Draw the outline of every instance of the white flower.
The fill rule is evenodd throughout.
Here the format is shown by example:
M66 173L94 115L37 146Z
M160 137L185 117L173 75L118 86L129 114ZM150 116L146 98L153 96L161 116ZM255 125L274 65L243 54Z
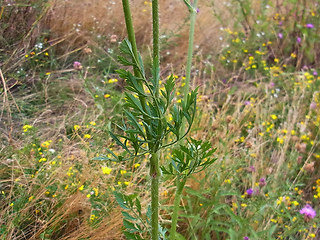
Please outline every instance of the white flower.
M53 153L57 152L53 149L49 149L48 151L53 154Z

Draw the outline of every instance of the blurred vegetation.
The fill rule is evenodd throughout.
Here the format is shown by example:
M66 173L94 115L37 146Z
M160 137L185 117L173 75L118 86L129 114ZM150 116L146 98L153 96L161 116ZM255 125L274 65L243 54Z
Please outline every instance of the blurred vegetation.
M216 150L214 154L217 161L203 173L196 174L186 183L177 230L183 239L319 239L320 159L319 136L320 112L319 43L320 6L317 0L306 1L290 0L276 1L236 0L223 2L199 0L198 22L196 28L196 53L192 70L192 86L199 86L198 111L190 136L211 143ZM136 158L129 162L113 162L93 160L98 157L108 157L107 147L117 154L122 154L107 132L113 129L111 122L121 122L122 94L126 84L116 73L119 42L125 37L121 5L113 1L85 1L61 0L43 1L35 0L21 1L1 0L0 5L0 129L1 133L0 158L0 239L124 239L122 231L122 216L113 194L115 190L138 200L146 212L150 201L148 164L145 158ZM162 58L161 88L172 70L175 74L177 101L184 85L184 55L187 44L186 19L188 13L181 2L161 1ZM146 27L150 17L150 1L134 1L134 16L138 45L144 59L150 61L150 29ZM161 190L161 226L169 229L170 212L174 197L173 176L163 175ZM167 166L174 148L162 153L162 165ZM140 235L148 240L147 232ZM314 215L308 205L315 211Z

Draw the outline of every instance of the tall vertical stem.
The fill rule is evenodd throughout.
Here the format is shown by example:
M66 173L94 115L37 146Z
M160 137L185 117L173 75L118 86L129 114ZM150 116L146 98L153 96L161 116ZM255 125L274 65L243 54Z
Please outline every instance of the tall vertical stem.
M152 0L152 11L153 31L153 66L156 71L154 72L156 72L154 81L156 85L156 96L159 96L159 89L160 69L160 51L159 32L159 7L158 0Z
M151 224L152 228L151 233L151 240L158 240L159 236L159 199L159 179L160 175L159 160L159 154L158 150L153 148L152 144L149 144L149 148L154 150L151 154L150 165L151 187ZM156 96L159 96L159 90L160 68L160 61L159 30L159 11L158 0L153 0L152 3L153 32L153 66L155 70L154 80L156 89ZM129 0L122 0L123 8L128 36L130 42L136 59L138 59L138 54L135 37L131 14ZM143 96L139 97L139 98L143 108L146 109L146 102ZM140 77L140 74L137 68L134 68L134 72L135 76ZM147 130L147 136L150 141L151 137ZM149 119L145 119L146 122L149 122Z
M123 9L125 17L126 27L128 36L128 40L129 40L132 46L132 49L136 59L138 59L138 53L135 36L132 19L130 7L129 2L129 0L122 0ZM135 76L140 76L140 74L137 68L135 66L134 68L134 72Z
M170 240L175 240L176 231L176 227L178 219L178 213L180 208L180 204L182 192L186 182L187 178L188 177L184 176L181 181L181 177L178 176L176 180L176 192L174 201L174 205L172 217L171 223L170 236Z
M157 149L154 150L157 152L152 153L151 158L150 166L151 186L151 209L152 213L151 218L151 223L152 227L151 234L151 240L159 240L159 180L160 176L159 159L159 153ZM155 93L156 97L159 97L159 90L160 68L160 56L159 33L159 7L158 0L152 0L152 8L153 30L153 61L155 89Z
M151 239L154 240L158 240L159 238L159 179L160 175L159 160L159 152L156 152L151 154L150 165L151 187L151 225L152 229L151 230Z
M187 100L187 98L190 88L191 71L193 54L194 37L194 33L196 18L197 12L194 10L190 12L190 23L189 34L188 53L187 57L186 74L186 79L185 86L183 91L184 101L185 103ZM184 134L186 126L185 120L184 123L182 125L181 133ZM195 9L197 9L197 4L198 0L194 0L193 7Z
M193 54L194 34L195 24L197 11L193 10L190 13L190 24L189 35L188 52L186 70L186 81L183 93L184 97L184 102L188 101L187 100L187 97L190 89L190 85L191 71ZM175 239L176 231L176 227L178 219L178 213L180 208L180 204L182 192L186 182L187 178L186 176L182 178L178 176L176 182L176 192L174 201L174 205L171 222L170 236L170 240L174 240ZM181 130L181 134L184 134L186 126L186 122L184 120L182 126ZM198 0L194 0L193 5L193 9L198 9L197 8L197 4Z
M197 12L195 11L191 11L190 14L190 25L189 34L188 53L187 57L186 74L186 81L184 91L184 99L186 102L187 97L190 87L191 70L193 53L194 36L194 32L196 19ZM193 7L195 9L197 9L197 4L198 0L194 0Z
M139 59L138 54L138 50L137 48L135 36L133 24L130 7L129 0L122 0L123 10L125 18L126 26L128 37L129 40L132 46L133 53L135 58L138 59ZM141 96L139 96L139 99L143 108L144 111L146 111L146 101L145 97ZM134 75L137 77L141 77L141 75L137 67L135 67L133 68L134 72ZM152 138L151 137L147 129L146 130L146 131L148 139ZM149 119L145 119L145 122L149 123L150 122ZM139 81L140 86L143 88L142 83L143 82Z

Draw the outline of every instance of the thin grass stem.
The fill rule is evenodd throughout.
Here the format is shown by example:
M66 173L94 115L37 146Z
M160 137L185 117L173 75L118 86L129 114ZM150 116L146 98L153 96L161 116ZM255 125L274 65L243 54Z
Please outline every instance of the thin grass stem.
M159 152L154 152L156 153L152 153L150 161L150 166L151 186L151 239L154 240L158 240L159 238L159 180L160 176L159 159Z
M175 240L176 230L178 218L178 213L180 208L180 204L182 192L186 182L187 178L188 177L183 177L183 179L180 178L182 177L177 177L176 182L176 192L174 202L172 217L170 233L170 240Z
M189 35L188 52L186 70L186 81L183 93L184 98L184 102L186 102L190 88L191 71L193 55L194 34L196 18L197 12L193 10L191 11L190 12L190 24ZM178 220L178 214L180 207L181 195L187 179L187 177L185 177L181 180L179 176L176 181L176 191L172 216L170 234L170 239L173 240L175 239L177 222ZM186 122L184 121L182 125L181 132L184 133L185 131L186 126ZM193 7L193 9L197 9L197 0L194 0Z

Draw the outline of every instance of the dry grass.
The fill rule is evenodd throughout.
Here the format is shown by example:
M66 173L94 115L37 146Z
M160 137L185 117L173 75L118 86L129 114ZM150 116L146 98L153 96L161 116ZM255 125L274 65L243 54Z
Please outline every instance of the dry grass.
M293 141L292 136L288 135L282 149L275 149L271 155L265 154L271 150L266 148L266 142L258 136L259 126L263 120L268 118L273 109L273 104L264 98L258 99L254 109L243 110L243 102L251 96L260 96L260 90L269 87L262 82L262 87L258 89L249 83L237 85L238 89L235 94L229 95L232 86L226 84L220 88L215 87L218 80L214 75L207 76L201 72L193 80L194 85L201 84L202 103L200 103L201 115L194 126L201 128L193 133L195 138L210 140L218 149L216 153L220 162L225 161L225 165L238 165L238 158L243 157L245 165L250 166L250 161L248 153L255 154L253 164L257 171L252 174L252 178L243 184L249 187L253 186L260 176L265 176L273 174L275 179L286 177L286 153L290 151L289 142ZM66 59L74 50L79 51L89 45L94 45L104 49L117 47L110 41L111 35L117 35L119 40L123 39L126 35L121 4L119 0L109 1L97 0L93 2L88 0L79 1L75 0L52 0L50 5L42 16L46 27L50 29L52 46L58 45L61 54L61 58ZM98 110L92 110L93 101L85 92L83 88L83 82L76 78L71 78L67 81L57 83L62 88L71 88L73 100L67 102L59 110L46 103L45 109L32 119L33 125L41 127L41 139L64 139L63 158L68 159L72 156L72 161L65 161L56 173L52 175L48 182L54 178L61 179L69 167L76 162L81 162L85 169L81 178L82 182L88 179L94 184L102 186L102 189L108 189L108 185L99 178L101 171L90 167L89 161L95 155L94 151L89 152L89 145L73 136L70 140L67 136L67 126L71 126L76 121L82 126L89 120L95 120L99 118ZM122 217L118 208L113 209L108 216L104 218L97 229L93 229L87 221L90 217L90 206L85 195L78 192L68 198L49 221L42 224L41 228L34 229L32 239L39 239L40 234L46 229L53 229L59 225L61 234L59 239L69 239L74 240L82 238L97 239L121 239L121 233ZM181 1L174 2L167 0L163 0L160 7L161 15L161 27L163 34L169 37L169 41L163 45L164 59L163 63L165 71L173 66L174 70L184 65L188 40L187 24L188 11ZM223 12L225 7L222 2L216 2L213 6L213 1L199 0L200 12L198 16L195 39L197 62L194 66L195 69L203 69L206 60L205 56L211 53L215 56L219 52L222 43L219 39L221 23L213 17L214 11ZM150 5L141 0L136 0L132 5L133 15L138 45L143 47L143 53L147 58L151 42L151 28ZM135 191L146 192L141 194L144 209L150 199L146 184L147 172L147 163L143 162L140 169L135 170L130 180L135 185L125 190L129 193ZM284 120L283 128L290 132L299 122L299 116L304 114L301 110L305 109L302 98L303 94L294 96L292 107ZM240 136L250 115L254 115L253 123L255 127L246 138L242 145L235 144L235 140ZM21 45L6 66L17 57L23 58L23 49L27 48L35 40L31 40L25 45ZM173 188L167 189L173 182L167 183L160 188L164 198L168 192L173 193ZM191 180L186 184L196 190L203 188L198 181ZM14 105L14 98L9 101L8 96L4 96L4 105L10 110ZM43 196L46 187L49 183L44 183L33 201ZM304 166L310 163L313 152L311 150L297 177L301 175ZM229 17L226 13L222 22L224 27L232 23L232 19L227 21ZM166 205L172 205L173 199L173 194L166 199ZM39 36L41 29L29 30L35 36ZM163 211L164 223L171 217ZM267 141L274 141L281 135L276 134ZM204 178L206 173L200 173L196 178L200 179ZM253 5L257 10L260 1L256 0ZM127 166L116 166L114 171L122 169ZM222 181L231 175L228 171L223 177ZM28 216L28 208L20 213ZM14 142L18 150L20 141ZM97 36L105 36L107 39L101 39ZM49 86L45 85L44 95ZM249 24L253 23L254 19L249 19ZM64 225L60 225L61 221L67 221ZM191 227L186 224L181 229ZM10 239L15 239L13 231ZM5 86L5 77L1 77ZM46 83L54 80L48 78ZM32 184L22 181L24 185ZM51 98L50 93L45 99ZM4 211L10 211L8 206ZM36 23L36 18L31 20ZM254 78L254 82L260 81ZM249 150L245 154L244 149ZM283 100L289 102L288 98Z
M121 232L122 218L120 208L113 208L107 211L109 215L104 217L97 228L93 228L88 220L92 214L91 206L85 194L79 191L72 192L64 191L57 193L58 197L51 197L47 192L47 187L55 183L64 181L69 167L79 162L83 167L83 174L79 176L79 181L80 185L86 181L90 181L95 186L99 186L101 193L108 191L109 187L101 178L101 175L97 174L101 169L93 169L89 163L92 156L88 158L86 152L82 150L83 146L79 146L70 142L64 146L61 165L52 171L49 161L39 171L49 171L47 174L48 178L41 182L36 178L31 178L26 174L21 174L27 169L33 166L37 161L34 156L14 156L12 160L8 159L1 162L2 168L5 163L12 171L0 173L4 176L10 174L12 178L0 182L6 189L10 188L8 199L15 199L14 190L18 185L22 188L28 189L27 198L32 195L32 197L22 210L11 215L11 219L6 219L6 222L1 221L1 223L6 225L10 231L6 239L40 239L40 235L44 233L48 229L56 229L52 236L53 239L78 239L83 238L111 240L121 239ZM29 224L21 228L14 225L15 219L26 220ZM10 206L6 206L1 209L0 214L4 216L11 211ZM50 218L43 217L44 212L53 213ZM48 209L43 209L41 206L44 201ZM60 199L65 199L62 205ZM114 205L113 199L109 204ZM39 213L35 213L39 209L41 209ZM21 162L23 158L26 162Z
M60 1L62 0L53 0L50 12L50 28L53 36L60 36L72 32L77 36L73 40L75 45L88 43L89 44L98 40L96 36L105 36L106 40L104 48L114 47L114 44L110 42L111 35L117 35L119 40L125 38L126 34L122 5L115 1L103 1L99 0L93 1L85 0L80 2L75 0ZM173 2L168 0L164 0L160 2L160 22L163 38L167 38L169 42L163 44L164 57L164 63L168 63L177 66L183 65L185 61L188 42L188 11L182 1ZM205 53L216 52L220 48L219 33L219 29L221 25L213 15L213 5L209 1L199 0L199 11L196 27L195 42L197 52ZM151 42L151 6L149 1L138 0L132 3L132 10L137 42L139 46L150 46ZM222 3L216 3L215 8L223 8Z

